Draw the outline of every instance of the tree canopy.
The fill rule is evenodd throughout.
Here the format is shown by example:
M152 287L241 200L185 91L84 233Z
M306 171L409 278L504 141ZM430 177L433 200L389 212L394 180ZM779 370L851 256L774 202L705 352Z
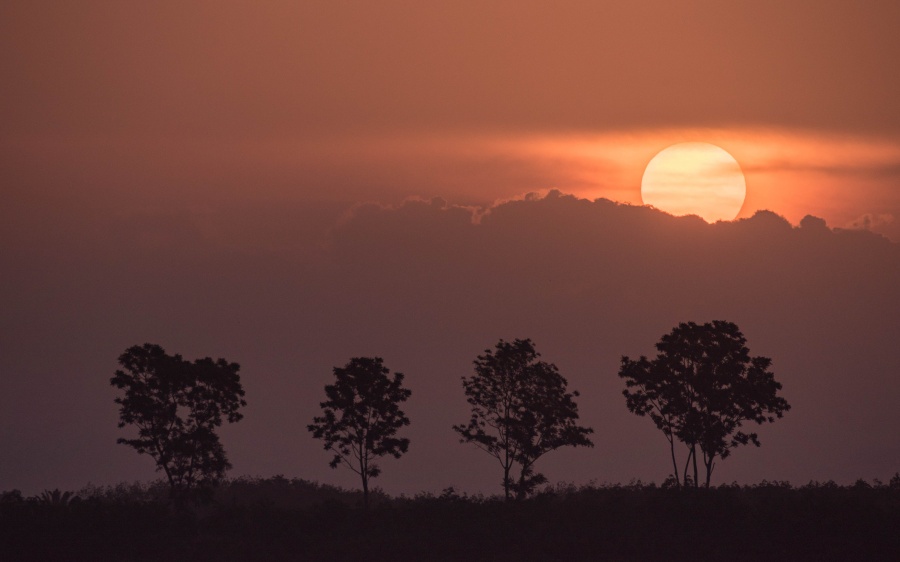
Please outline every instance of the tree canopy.
M625 398L628 409L639 416L648 415L669 441L675 481L680 485L688 483L688 469L693 461L693 485L698 486L697 449L701 452L708 488L717 458L726 459L736 447L750 443L759 446L758 434L741 429L746 421L760 424L774 421L790 409L788 402L777 394L782 387L770 370L772 360L766 357L751 357L744 336L735 324L723 320L703 324L681 323L655 345L659 354L652 361L643 356L636 360L623 356L619 374L626 382ZM682 442L688 449L687 459L680 477L675 453L675 440Z
M381 358L355 357L342 368L334 367L335 384L325 386L327 401L320 403L324 415L315 417L308 429L314 437L324 441L324 448L334 454L329 466L335 468L342 464L360 476L363 489L364 506L368 507L369 479L377 477L381 471L375 460L379 457L387 455L398 458L408 451L409 439L396 437L398 430L410 422L399 405L410 397L411 391L402 387L404 375L398 372L391 378L389 369L385 367Z
M245 405L244 392L238 373L240 366L224 359L201 358L192 362L183 359L181 355L168 355L160 345L146 344L129 348L118 358L122 369L116 371L110 382L112 386L125 392L114 400L120 406L118 427L132 425L139 431L136 438L119 438L118 442L132 447L140 454L149 454L166 476L172 498L179 502L209 490L220 482L230 465L216 430L225 421L233 423L243 419L239 409Z
M507 342L501 339L493 350L488 349L474 361L475 373L462 379L467 401L471 406L471 417L467 424L452 426L464 442L472 443L498 460L503 470L503 486L506 499L510 498L512 491L519 497L524 497L538 485L546 481L545 475L534 472L534 463L546 453L564 446L593 446L588 436L594 430L578 425L577 391L567 392L567 382L554 364L538 360L540 356L530 339ZM511 473L516 465L519 470L518 478L513 480Z

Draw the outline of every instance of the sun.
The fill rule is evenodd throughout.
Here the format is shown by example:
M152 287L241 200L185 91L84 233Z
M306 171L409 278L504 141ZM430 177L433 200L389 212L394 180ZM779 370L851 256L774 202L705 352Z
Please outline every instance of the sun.
M663 150L651 159L644 172L641 185L641 195L643 203L677 216L694 214L709 222L734 219L740 211L746 195L745 179L739 164L727 151L715 145L701 142L686 142L673 145Z

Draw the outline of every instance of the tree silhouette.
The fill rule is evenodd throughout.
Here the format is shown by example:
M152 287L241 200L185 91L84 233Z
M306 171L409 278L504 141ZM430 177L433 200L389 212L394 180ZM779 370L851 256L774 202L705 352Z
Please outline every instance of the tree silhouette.
M324 416L316 416L308 428L315 438L324 440L324 449L335 453L329 465L334 469L342 463L361 477L363 492L364 508L368 509L369 479L377 477L381 471L375 461L377 457L388 455L398 458L408 450L409 439L394 437L400 428L411 423L398 405L409 398L411 391L402 387L404 375L398 372L391 379L389 369L384 366L381 358L355 357L342 368L334 367L335 384L325 386L327 401L320 403Z
M39 495L34 497L34 500L39 504L56 508L65 508L74 503L80 501L80 498L71 491L62 491L58 489L51 490L45 490Z
M699 325L692 322L680 324L656 344L658 355L651 361L642 355L637 361L623 356L619 374L626 382L627 389L623 391L628 409L639 416L648 415L664 434L669 443L675 481L680 485L689 485L688 469L693 462L693 486L698 487L698 448L706 471L706 488L710 483L716 458L727 459L733 448L750 443L760 446L757 434L741 431L744 422L770 423L790 409L788 402L776 394L782 387L770 371L771 359L764 357L751 357L743 335L735 324L723 320ZM675 450L675 439L684 443L689 451L680 480Z
M118 442L132 447L140 454L149 454L165 474L170 487L170 496L180 506L186 499L196 499L208 494L224 477L225 471L231 467L216 431L225 419L231 424L243 418L238 410L246 404L238 373L240 366L220 358L215 361L208 357L191 362L183 359L181 355L168 355L160 345L148 344L128 348L118 359L123 370L117 370L111 380L113 386L124 391L124 396L114 399L120 406L120 428L130 424L138 428L138 437L133 439L119 438Z
M452 426L464 443L470 442L497 459L503 470L503 484L505 496L509 500L512 491L521 499L546 480L543 474L534 472L534 464L544 454L563 446L593 446L588 436L594 430L577 425L578 411L574 398L579 392L566 393L567 381L559 374L556 365L536 360L540 357L530 339L506 342L501 339L493 351L488 349L474 361L476 374L462 379L467 401L471 406L471 417L468 424ZM516 481L512 480L511 473L516 464L520 471Z

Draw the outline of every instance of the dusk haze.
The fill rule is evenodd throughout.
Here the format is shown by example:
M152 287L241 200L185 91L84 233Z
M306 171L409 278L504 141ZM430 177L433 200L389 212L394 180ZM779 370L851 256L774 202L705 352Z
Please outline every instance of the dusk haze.
M818 543L823 527L709 554L711 560L817 559L822 553L888 560L899 551L900 477L900 2L565 1L135 2L5 2L0 7L0 493L0 547L2 559L181 559L243 560L666 559L663 543L593 533L596 549L578 535L591 518L569 507L632 483L635 505L684 515L712 492L755 494L760 482L882 494L860 534ZM27 527L43 504L64 504L73 522L107 500L116 486L155 486L166 488L176 539L147 551L137 537L62 553L69 527ZM343 519L313 500L232 538L213 530L247 483L282 483L303 481L350 515ZM496 551L487 532L470 552L451 537L515 520L572 521L555 546ZM364 538L331 551L326 521L356 521ZM744 509L753 530L761 500L740 496L738 511L723 508L721 537L730 536L729 515ZM852 520L846 499L832 521ZM508 536L543 536L538 525ZM668 559L690 559L693 551L674 549Z

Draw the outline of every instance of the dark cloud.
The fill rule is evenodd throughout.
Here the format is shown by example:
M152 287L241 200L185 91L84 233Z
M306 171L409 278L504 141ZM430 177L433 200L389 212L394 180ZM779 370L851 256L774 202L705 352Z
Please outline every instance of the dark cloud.
M857 218L847 225L847 228L856 229L870 230L893 223L895 218L892 214L886 213L880 213L876 214L868 213Z
M265 205L129 216L91 215L91 229L52 223L7 223L0 248L4 262L18 265L1 279L5 309L0 324L0 397L1 482L31 491L152 476L150 461L116 444L114 392L107 383L124 348L149 340L188 357L214 355L240 362L249 404L245 420L223 432L237 474L286 474L354 485L352 475L327 469L327 456L306 432L333 367L359 355L381 355L390 368L404 372L413 394L409 404L411 450L402 461L385 463L381 484L394 493L456 485L467 490L496 491L500 475L485 454L459 444L449 426L467 419L460 382L476 355L502 338L530 337L579 391L583 421L596 429L596 449L557 452L540 462L550 479L626 481L634 477L660 481L668 473L665 442L649 421L627 413L616 373L620 355L651 354L656 340L680 321L731 320L743 328L753 353L773 357L775 371L794 410L776 424L761 428L762 449L742 449L716 469L719 481L887 478L895 471L899 357L895 349L900 305L900 246L866 231L832 230L822 220L807 216L796 228L775 213L761 212L746 220L710 225L695 217L676 218L648 208L551 194L504 202L484 212L439 200L413 200L397 206L363 205L346 214L346 207ZM74 232L81 233L66 246L58 242Z

